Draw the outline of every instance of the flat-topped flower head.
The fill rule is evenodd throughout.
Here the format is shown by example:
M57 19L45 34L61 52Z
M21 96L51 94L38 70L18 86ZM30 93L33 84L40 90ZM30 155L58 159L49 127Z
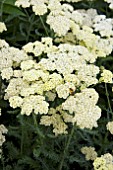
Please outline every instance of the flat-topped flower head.
M0 33L4 32L2 31L7 31L6 25L2 22L0 22Z

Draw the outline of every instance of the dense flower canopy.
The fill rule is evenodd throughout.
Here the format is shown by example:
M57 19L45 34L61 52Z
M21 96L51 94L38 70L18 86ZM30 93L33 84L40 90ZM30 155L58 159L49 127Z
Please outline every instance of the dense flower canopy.
M112 85L113 81L113 69L110 62L112 61L113 49L113 19L111 15L113 8L113 0L101 0L102 5L106 5L106 9L99 11L97 5L97 1L89 0L15 0L14 4L8 2L4 6L8 4L8 3L20 11L17 12L22 12L22 16L18 14L4 19L1 11L0 34L5 33L9 30L14 32L20 30L22 36L14 47L10 41L10 36L8 41L4 38L0 38L0 100L6 103L7 106L0 105L0 114L2 117L5 107L9 109L6 113L11 112L18 113L17 118L21 117L25 117L26 121L29 118L33 118L29 127L32 127L32 123L34 123L33 132L33 137L38 136L38 140L33 139L33 158L36 156L35 149L38 150L36 160L38 160L41 154L41 149L38 148L40 143L41 147L43 147L43 141L41 137L45 139L39 129L47 128L47 137L54 138L56 141L61 136L65 138L67 142L60 144L65 146L64 152L61 155L63 161L69 146L68 146L75 129L75 127L79 137L74 139L78 142L80 137L85 143L80 142L79 150L79 154L81 154L82 160L93 162L92 167L93 165L94 170L113 170L113 160L112 151L108 153L111 150L112 144L108 145L106 141L113 138L109 135L113 135L113 114L111 105L113 100L113 89ZM8 131L4 124L0 124L0 137L1 141L0 146L0 155L2 155L2 146L5 141L5 135ZM22 21L22 24L17 24L18 28L10 30L10 26L6 23L16 16ZM23 146L23 124L23 120L20 120L22 127L20 128L22 131L17 137L21 136L20 142L21 154L22 156ZM23 21L30 24L28 30L24 29ZM76 156L71 160L69 160L71 163L79 160ZM107 88L107 84L112 91L110 95ZM96 141L95 146L91 140ZM8 123L9 129L13 128ZM55 140L58 149L60 148ZM100 136L96 132L100 131ZM106 133L104 138L102 133ZM87 138L87 133L91 138ZM70 152L74 152L71 147ZM103 142L103 147L99 149L102 144ZM107 68L105 62L108 62ZM13 37L13 41L15 42L15 38ZM98 144L98 140L102 141ZM69 139L66 138L69 134ZM84 168L88 169L88 166Z

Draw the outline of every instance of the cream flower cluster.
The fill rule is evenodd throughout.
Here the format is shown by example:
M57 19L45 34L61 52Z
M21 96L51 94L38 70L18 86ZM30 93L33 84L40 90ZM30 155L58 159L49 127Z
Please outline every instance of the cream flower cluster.
M106 126L107 127L107 131L108 129L113 136L113 121L109 121L111 122L108 122Z
M90 146L91 147L84 146L86 147L82 147L81 150L81 151L85 156L86 160L95 160L97 156L97 151L96 153L95 148Z
M0 22L0 33L4 32L2 31L7 31L6 25L2 22Z
M109 153L107 153L101 156L102 157L98 157L94 160L93 164L94 168L94 170L112 170L113 168L113 156Z
M92 77L94 77L95 80L97 78L95 77L99 72L99 68L96 66L87 65L87 62L92 63L96 60L94 56L84 47L80 45L62 44L60 44L55 52L52 52L47 54L48 58L45 58L40 61L41 66L50 71L52 71L56 70L61 74L65 75L70 74L75 71L78 76L76 77L79 77L79 72L82 67L85 73L87 69L89 69L91 73L90 73Z
M67 113L67 112L63 110L62 105L57 106L59 107L54 108L50 108L48 112L48 115L42 116L40 122L40 124L47 126L53 125L53 132L54 132L56 136L60 134L67 134L67 130L68 126L66 124L67 122L71 122L73 117L71 117L73 116Z
M68 126L68 122L75 124L81 129L87 128L91 129L98 126L97 122L101 115L101 110L97 105L99 94L90 86L96 84L101 80L102 81L112 83L112 73L108 70L103 70L100 80L96 78L100 71L99 67L95 65L96 59L99 57L105 57L111 53L113 48L113 42L112 38L113 34L113 19L108 18L104 15L99 15L95 9L84 10L80 9L74 10L74 7L67 2L75 3L82 0L64 0L49 0L17 0L15 4L24 8L32 6L32 8L36 15L43 15L47 13L47 18L46 23L50 25L50 29L53 29L56 38L44 37L34 42L30 42L23 46L21 50L17 48L11 47L4 40L0 40L0 70L2 79L6 79L9 84L5 90L5 94L4 99L9 101L11 108L21 108L21 114L30 115L31 113L40 114L41 116L40 124L47 126L53 125L53 131L56 135L64 133L67 133ZM60 104L56 102L60 100Z
M94 18L93 22L94 22L93 26L94 30L95 31L100 33L101 37L108 37L113 36L113 19L111 18L106 18L106 16L104 15L98 15Z
M23 6L21 7L26 8L32 6L32 8L36 15L42 15L46 13L47 12L47 8L46 4L48 3L48 0L37 0L39 1L35 0L27 0L25 1L21 0L17 0L15 3L15 5L19 7L19 6Z
M101 76L99 80L100 82L111 83L113 82L112 80L113 78L113 73L109 70L103 69L103 72L102 70Z
M44 83L40 81L32 82L32 76L29 82L25 80L21 77L22 78L18 77L20 78L12 78L9 82L9 84L6 90L5 89L6 94L5 94L4 98L9 100L10 106L14 108L20 107L21 109L21 114L23 114L30 115L33 111L36 114L40 113L41 114L47 114L48 110L48 108L49 104L45 101L45 97L43 96L42 95L44 89L43 88Z
M72 38L75 42L76 44L86 46L90 52L91 51L95 57L97 57L109 55L112 51L113 45L112 37L113 33L113 19L109 18L108 17L107 19L105 15L99 15L95 9L81 10L74 10L73 6L72 6L66 3L69 2L73 2L75 3L81 0L66 0L66 2L62 4L60 0L37 0L39 1L33 0L28 0L24 2L23 0L17 0L15 4L18 6L27 7L32 6L34 11L36 15L42 15L49 11L49 14L47 15L47 19L46 23L49 24L51 29L53 29L56 34L62 38L66 39L65 36L69 38L68 34L72 33L73 34ZM97 34L100 33L100 35ZM110 0L109 3L111 2Z
M5 141L5 136L2 134L6 134L8 131L4 125L2 123L0 126L0 148Z
M10 58L11 62L8 66L1 64L1 73L2 79L7 79L9 83L5 91L4 99L9 101L11 107L15 108L20 107L21 109L21 114L30 115L31 113L40 114L49 114L49 105L56 97L61 98L65 100L62 104L63 108L61 109L66 111L64 112L67 113L69 110L69 114L75 113L74 117L71 114L71 118L70 122L74 124L75 123L81 128L87 128L92 129L93 127L97 127L97 120L100 118L101 112L100 108L96 105L98 99L98 95L94 89L86 88L98 82L97 75L99 72L99 68L93 64L96 60L92 53L87 50L87 48L80 45L66 44L68 43L58 45L58 46L53 45L52 39L48 37L46 38L42 38L42 40L31 43L31 42L25 45L22 50L15 50L24 56L22 59L22 55L16 64L14 61L15 55L18 56L17 53ZM59 129L52 131L57 134L65 133L67 128L65 120L61 118L63 116L58 114L54 114L56 118L56 123L59 119L59 127L64 127L64 131ZM45 122L45 119L51 119L45 116L45 117L40 121L43 125L42 120ZM80 88L81 92L76 94L76 88ZM48 56L44 58L41 58L44 52ZM10 51L12 49L6 42L7 48ZM54 121L51 122L55 130L56 126ZM30 53L34 53L34 58L30 57ZM3 52L1 59L2 61L5 55ZM35 58L39 58L39 62L36 61ZM8 55L7 58L12 55ZM60 124L61 119L61 126Z
M21 61L25 60L29 58L30 58L23 50L19 50L19 49L14 47L10 47L8 43L5 40L1 40L0 38L0 50L1 48L0 53L0 71L3 79L7 79L7 80L11 78L13 76L13 72L12 67L16 67L20 65Z
M86 128L92 129L93 127L97 127L97 120L100 118L101 114L101 110L96 104L98 100L98 96L99 97L97 92L92 88L87 88L83 90L82 89L81 93L77 93L73 96L69 96L65 102L63 104L62 102L63 109L69 111L69 113L73 114L74 112L74 116L72 120L73 124L76 123L77 125L78 126L83 129Z
M56 87L56 90L59 98L63 98L66 99L69 95L71 92L72 90L73 93L75 90L75 85L72 83L64 83L66 84L62 84ZM71 91L70 91L70 90L71 90Z
M45 97L46 96L48 101L54 101L56 97L56 95L55 91L48 91L45 93Z
M36 41L32 43L30 42L27 44L23 46L23 50L28 54L29 53L31 53L35 56L33 57L38 57L39 56L44 52L45 53L49 53L53 52L57 50L57 47L53 45L53 41L52 38L48 37L44 38L43 36L41 39L41 41Z
M109 8L113 9L113 0L103 0L108 3L109 3Z

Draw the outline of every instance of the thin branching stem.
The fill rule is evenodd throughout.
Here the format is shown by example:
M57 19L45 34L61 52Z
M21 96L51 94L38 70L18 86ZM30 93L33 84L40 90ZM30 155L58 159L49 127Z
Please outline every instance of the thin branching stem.
M61 161L59 167L59 169L57 170L62 170L64 161L65 159L66 154L67 154L70 143L73 136L74 131L75 127L75 126L74 124L71 130L71 132L67 141L67 143L64 149Z
M37 127L38 123L37 125L36 115L34 114L32 114L35 127Z
M39 16L40 19L43 26L48 37L49 37L49 35L45 25L43 21L41 16Z
M20 148L21 152L21 156L23 154L23 150L24 140L24 132L23 123L22 121L21 130L21 144ZM22 120L23 122L23 118L22 116Z
M110 112L112 115L113 117L113 112L111 106L109 98L109 92L108 94L107 84L105 82L105 87L106 95L108 103L108 105ZM109 120L109 116L108 114L108 118Z
M2 20L3 9L3 5L5 1L6 0L3 0L1 3L1 14L0 12L1 22Z

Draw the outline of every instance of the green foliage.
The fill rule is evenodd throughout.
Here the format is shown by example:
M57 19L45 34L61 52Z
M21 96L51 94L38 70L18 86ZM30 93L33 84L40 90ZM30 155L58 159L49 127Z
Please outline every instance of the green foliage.
M25 16L24 12L20 11L22 10L17 7L16 8L13 1L9 2L11 1L5 1L4 3L3 2L1 2L0 2L2 6L2 4L3 3L3 5L2 9L0 9L0 13L8 14L18 16L16 15Z

